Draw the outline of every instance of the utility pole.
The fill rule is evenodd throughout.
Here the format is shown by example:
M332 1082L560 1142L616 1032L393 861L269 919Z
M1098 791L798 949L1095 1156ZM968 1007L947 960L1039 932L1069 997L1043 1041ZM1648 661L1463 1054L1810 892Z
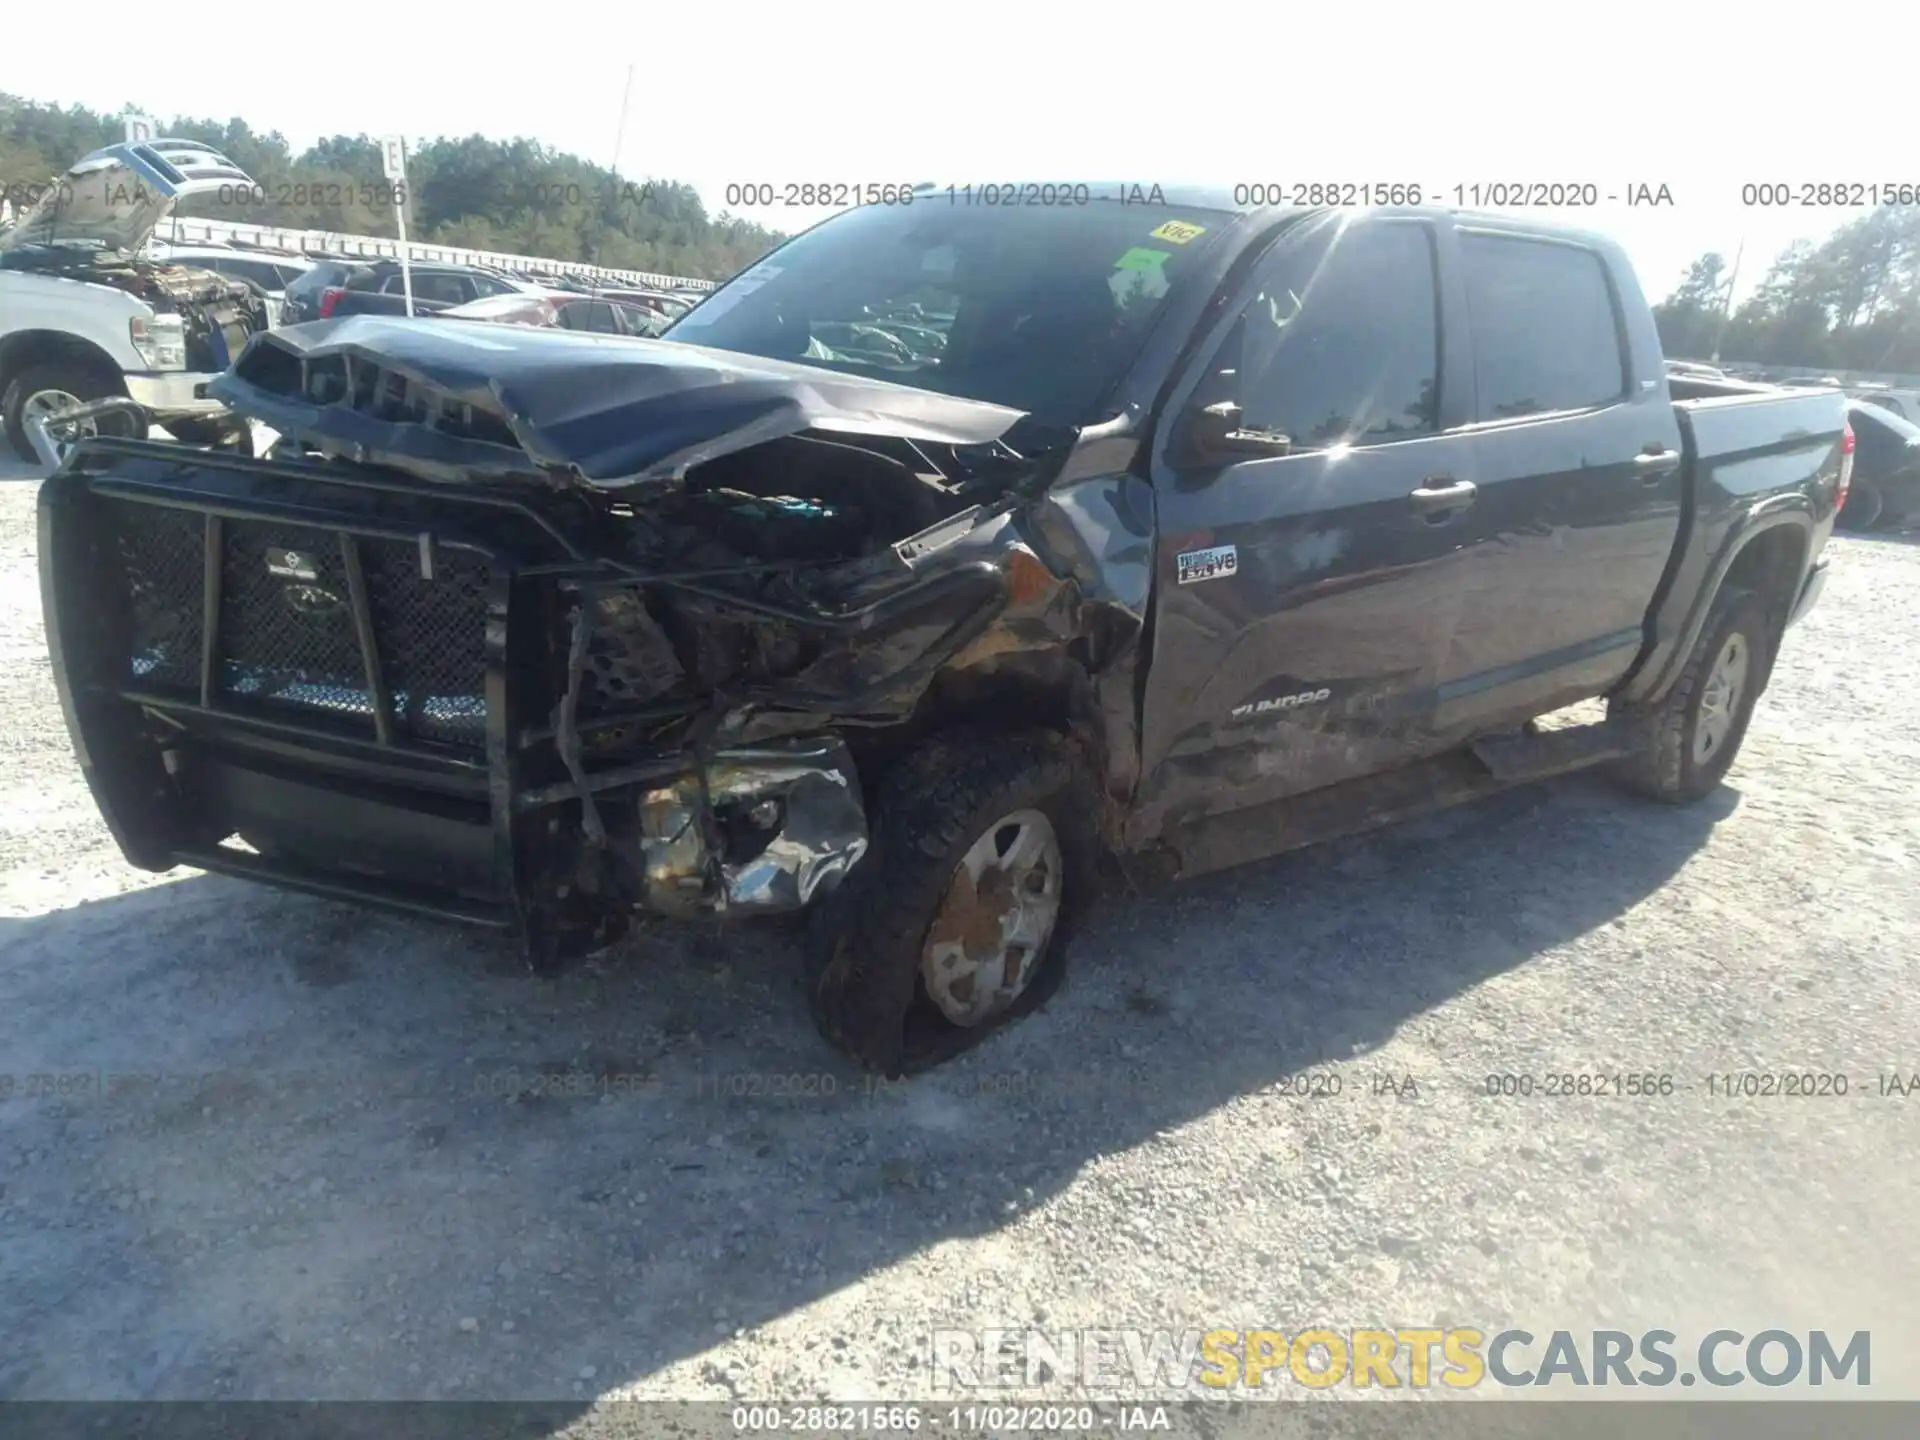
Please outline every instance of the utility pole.
M627 72L612 158L611 168L617 180L628 114L631 90L635 66L630 62Z
M615 185L619 184L619 167L627 121L635 66L630 62L626 76L610 167ZM593 261L597 268L601 257L601 246L596 242L593 255ZM599 280L595 279L595 294L599 291Z
M1728 283L1720 318L1717 327L1709 363L1718 366L1721 356L1721 346L1731 313L1735 288L1744 251L1744 236L1738 246Z

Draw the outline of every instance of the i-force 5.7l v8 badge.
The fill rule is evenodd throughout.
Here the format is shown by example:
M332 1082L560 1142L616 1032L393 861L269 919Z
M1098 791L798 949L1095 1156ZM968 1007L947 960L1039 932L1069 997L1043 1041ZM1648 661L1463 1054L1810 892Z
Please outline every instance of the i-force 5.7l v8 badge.
M1177 583L1184 585L1234 575L1237 571L1237 550L1233 544L1177 553Z

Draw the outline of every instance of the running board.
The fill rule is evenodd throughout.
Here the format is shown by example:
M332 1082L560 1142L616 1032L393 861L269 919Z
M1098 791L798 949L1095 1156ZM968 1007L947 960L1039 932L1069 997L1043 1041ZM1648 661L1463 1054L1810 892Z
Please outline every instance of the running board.
M1192 822L1166 834L1160 843L1174 855L1180 877L1207 873L1389 825L1509 789L1467 751L1455 751L1436 758L1327 787L1292 798L1253 806Z
M1634 752L1633 738L1624 725L1611 719L1547 730L1531 724L1520 731L1484 737L1471 743L1471 751L1497 779L1514 784L1538 780L1623 758Z
M1379 828L1498 794L1521 785L1625 757L1633 751L1618 722L1601 721L1555 729L1528 728L1476 741L1463 749L1305 794L1193 821L1167 832L1158 844L1175 859L1179 876L1203 874Z

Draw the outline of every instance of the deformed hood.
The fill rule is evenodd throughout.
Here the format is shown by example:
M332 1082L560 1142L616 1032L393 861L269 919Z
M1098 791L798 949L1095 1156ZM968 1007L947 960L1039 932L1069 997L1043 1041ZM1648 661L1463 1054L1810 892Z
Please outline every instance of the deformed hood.
M227 188L250 192L254 183L244 171L218 152L198 142L162 139L144 143L111 145L91 153L47 186L46 191L0 242L0 249L78 244L131 253L137 252L179 199Z
M235 366L208 388L237 411L321 449L448 480L559 471L600 486L616 487L669 478L696 464L805 430L898 437L935 443L982 444L998 439L1024 416L1020 410L818 368L669 341L423 318L355 316L288 327L256 336Z

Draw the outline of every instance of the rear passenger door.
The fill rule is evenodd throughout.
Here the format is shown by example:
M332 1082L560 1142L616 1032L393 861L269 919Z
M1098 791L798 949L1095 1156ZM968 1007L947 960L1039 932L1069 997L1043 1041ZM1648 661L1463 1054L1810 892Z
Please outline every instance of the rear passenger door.
M1147 826L1264 802L1381 769L1430 751L1436 686L1457 613L1457 572L1470 546L1472 434L1464 428L1471 400L1451 268L1441 263L1445 229L1431 218L1325 216L1299 221L1257 266L1169 398L1153 457L1157 542L1152 647L1144 706L1140 820ZM1239 429L1289 436L1289 452L1207 464L1183 455L1177 436L1194 411L1225 402L1240 406Z
M1645 305L1638 293L1622 297L1602 253L1575 239L1463 222L1455 227L1473 348L1476 563L1462 569L1459 622L1445 658L1435 718L1442 733L1456 739L1602 693L1628 670L1642 646L1644 620L1677 536L1683 481L1678 424L1659 377L1632 375L1624 304Z

